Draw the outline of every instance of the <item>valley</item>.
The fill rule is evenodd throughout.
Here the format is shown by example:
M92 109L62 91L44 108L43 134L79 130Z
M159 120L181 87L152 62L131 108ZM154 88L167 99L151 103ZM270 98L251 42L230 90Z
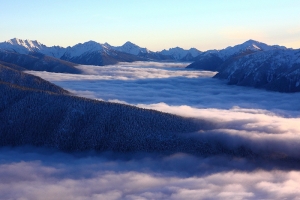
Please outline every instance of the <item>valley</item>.
M0 80L1 94L0 113L1 123L0 176L8 181L0 188L1 198L11 196L17 198L22 196L42 198L40 191L51 193L53 187L57 187L59 196L88 198L92 195L98 194L100 199L114 196L118 199L130 198L135 195L147 198L164 199L177 199L187 195L185 191L194 191L196 196L203 195L214 198L214 194L227 193L231 199L237 195L235 186L239 188L238 198L253 198L294 197L300 195L296 186L299 181L300 139L299 132L300 108L298 102L300 93L296 92L281 93L258 88L227 84L227 80L214 78L224 73L218 67L213 70L194 69L190 67L192 62L164 62L144 61L120 62L104 66L94 65L67 64L70 68L66 71L44 68L39 71L31 70L19 61L9 63L2 61L0 67ZM94 186L104 181L106 186L101 188ZM82 184L89 186L89 193L83 190ZM260 51L248 55L255 56L265 53ZM25 171L25 175L21 173L14 174L11 169L20 172ZM269 188L278 188L276 194ZM267 182L270 187L260 187ZM235 184L234 188L226 188L231 184ZM20 193L12 193L19 188ZM55 64L63 61L56 59ZM32 56L23 54L17 56ZM218 199L224 198L219 194ZM230 63L228 69L234 65ZM73 185L69 187L70 180Z

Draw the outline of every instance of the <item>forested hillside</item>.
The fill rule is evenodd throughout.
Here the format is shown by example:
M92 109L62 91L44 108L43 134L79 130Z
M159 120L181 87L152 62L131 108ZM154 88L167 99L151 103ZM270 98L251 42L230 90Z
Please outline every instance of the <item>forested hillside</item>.
M178 133L187 133L199 130L201 128L199 124L191 119L187 119L173 115L150 110L141 109L136 107L113 103L103 102L65 95L39 91L1 82L0 87L0 94L1 98L0 105L0 126L1 134L0 146L11 145L15 146L24 145L29 145L53 147L65 151L88 150L99 150L132 151L136 150L153 151L165 150L172 151L178 149L190 148L188 144L179 138Z

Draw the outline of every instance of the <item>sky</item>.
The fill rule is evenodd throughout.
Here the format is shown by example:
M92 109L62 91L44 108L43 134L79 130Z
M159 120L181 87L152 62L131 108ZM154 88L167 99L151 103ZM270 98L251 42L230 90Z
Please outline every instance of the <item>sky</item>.
M153 51L158 51L178 46L186 49L194 47L202 51L210 49L219 49L241 43L249 39L253 39L270 44L277 44L300 49L300 26L298 25L300 1L296 0L275 1L267 0L238 1L232 0L225 1L221 0L190 0L186 1L178 0L153 0L149 1L143 0L116 0L112 1L102 0L91 0L87 1L75 0L47 0L43 1L35 0L16 0L12 1L0 0L1 11L0 15L1 21L0 41L5 41L14 38L37 40L49 46L58 45L66 47L92 40L102 43L107 42L114 46L119 46L129 41Z

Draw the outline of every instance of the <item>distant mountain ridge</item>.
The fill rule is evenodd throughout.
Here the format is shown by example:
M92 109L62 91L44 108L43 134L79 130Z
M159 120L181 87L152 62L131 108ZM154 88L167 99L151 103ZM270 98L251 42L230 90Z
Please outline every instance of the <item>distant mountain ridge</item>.
M159 61L163 60L176 61L193 61L195 57L199 55L200 51L194 48L187 50L178 47L174 48L170 48L169 50L164 50L160 52L155 52L151 51L146 48L139 47L139 46L128 41L121 46L112 46L107 43L102 44L94 41L90 41L83 43L79 43L71 47L63 48L65 47L56 46L48 47L35 40L23 40L15 38L10 40L0 43L0 49L11 52L23 54L29 54L35 52L60 59L72 62L76 61L76 63L81 64L87 64L100 65L115 64L118 62L126 62L139 61L152 60Z

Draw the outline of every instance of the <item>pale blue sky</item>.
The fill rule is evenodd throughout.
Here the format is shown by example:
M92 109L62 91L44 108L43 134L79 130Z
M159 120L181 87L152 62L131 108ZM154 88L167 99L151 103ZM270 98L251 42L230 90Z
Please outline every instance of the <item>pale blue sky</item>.
M0 16L0 41L15 38L37 40L47 45L73 46L77 43L92 40L102 43L107 42L113 46L121 45L128 40L142 47L146 47L154 51L177 46L185 48L195 47L201 50L218 49L244 42L249 39L253 39L270 44L277 44L300 49L300 0L294 0L201 0L85 0L10 0L0 0L1 11Z

